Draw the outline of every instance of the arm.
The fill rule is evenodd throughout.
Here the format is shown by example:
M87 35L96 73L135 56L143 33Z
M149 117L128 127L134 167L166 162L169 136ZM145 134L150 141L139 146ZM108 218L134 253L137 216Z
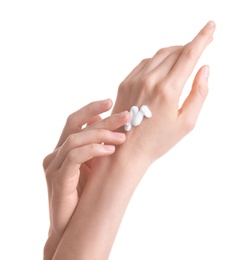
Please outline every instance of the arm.
M117 151L111 159L97 160L92 176L89 178L78 206L56 252L54 259L107 259L125 211L132 195L137 185L149 166L146 162L142 164L140 159L136 160L132 160L127 156L123 156L127 153L121 147L116 150Z
M119 111L128 110L134 105L148 105L154 116L150 119L145 119L140 126L134 128L128 133L126 142L118 148L112 156L101 158L96 161L91 175L88 179L82 196L71 220L62 238L54 258L59 260L66 259L95 259L102 260L108 259L114 240L126 209L134 191L150 165L168 151L187 134L192 130L197 120L200 111L208 92L207 86L209 71L208 66L203 66L196 74L191 91L180 109L178 107L180 96L185 83L192 72L199 58L206 47L211 41L216 26L211 22L206 25L192 41L184 46L178 46L162 49L151 58L141 62L122 83L119 89L114 109L115 114Z

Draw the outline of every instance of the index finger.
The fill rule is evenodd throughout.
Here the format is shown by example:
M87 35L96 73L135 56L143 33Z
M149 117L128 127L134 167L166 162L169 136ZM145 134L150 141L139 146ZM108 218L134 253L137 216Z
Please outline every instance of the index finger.
M112 106L112 101L109 99L105 99L107 100L95 101L90 103L73 113L69 116L67 120L59 140L57 144L56 148L60 147L69 135L73 133L78 132L81 130L82 126L83 125L93 119L100 114L109 110Z
M169 76L173 78L174 84L176 88L180 88L182 89L186 81L192 72L198 60L202 54L208 44L211 42L213 34L215 30L215 24L213 21L209 21L201 30L192 41L185 46L179 58L171 70L169 74Z

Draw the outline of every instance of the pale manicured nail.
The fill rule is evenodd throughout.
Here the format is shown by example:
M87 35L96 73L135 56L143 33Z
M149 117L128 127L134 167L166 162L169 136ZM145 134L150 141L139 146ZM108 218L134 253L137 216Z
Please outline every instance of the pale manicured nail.
M209 76L209 66L205 66L203 72L203 74L204 78L208 78Z
M102 100L101 102L102 104L106 104L112 100L108 98L109 99Z
M206 24L206 28L208 28L209 29L214 27L215 25L216 24L212 21L210 21Z
M116 115L119 117L120 118L126 117L125 116L127 112L128 111L124 111Z
M114 132L113 133L114 137L120 139L124 139L125 138L125 134L124 133Z
M103 149L108 152L114 152L115 150L115 146L111 145L103 145Z

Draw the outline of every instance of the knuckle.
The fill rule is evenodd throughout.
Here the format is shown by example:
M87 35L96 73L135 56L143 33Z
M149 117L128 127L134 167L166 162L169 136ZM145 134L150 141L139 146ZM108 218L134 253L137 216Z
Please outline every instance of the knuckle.
M72 126L77 124L77 118L75 114L76 113L74 113L70 114L67 118L66 123L67 126Z
M118 89L120 93L121 92L124 92L126 88L127 84L126 84L125 80L121 82Z
M135 88L138 84L138 76L135 76L131 78L129 82L129 88L131 91L131 88Z
M147 58L144 58L146 59L142 59L140 63L141 64L145 64L151 59Z
M155 91L156 95L157 96L161 99L165 101L170 101L170 102L174 100L175 98L175 92L172 88L170 84L166 80L162 82L161 83L156 85L155 87Z
M67 146L70 147L74 147L76 144L76 135L75 134L71 134L67 137L66 142Z
M88 154L90 158L92 158L96 152L97 148L97 145L93 143L89 145L88 148Z
M151 88L154 84L154 80L152 76L148 74L144 75L143 75L140 80L140 83L141 87L145 88L146 89Z
M165 48L163 48L159 49L156 53L156 56L166 55L170 54L170 53L169 49Z
M195 50L192 46L188 46L185 48L184 49L182 53L182 56L186 58L187 59L195 59L197 56L197 54Z
M43 158L42 164L44 171L46 171L51 162L52 158L52 154L47 155L44 159Z

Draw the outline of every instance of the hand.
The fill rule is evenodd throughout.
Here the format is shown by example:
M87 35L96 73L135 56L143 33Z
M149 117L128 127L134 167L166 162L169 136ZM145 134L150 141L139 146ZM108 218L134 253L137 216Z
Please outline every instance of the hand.
M212 41L212 36L215 29L215 24L210 21L197 35L193 40L184 46L176 46L160 49L152 58L143 60L125 79L121 84L119 88L117 98L113 112L116 113L119 111L130 110L131 106L135 105L139 107L146 104L152 112L152 118L143 120L141 125L133 128L127 134L127 141L124 146L129 147L125 153L130 153L130 157L136 154L138 158L149 161L149 164L164 154L170 149L182 138L192 130L197 120L200 111L208 92L208 84L209 66L202 66L195 76L190 93L180 108L178 107L182 91L187 80L194 68L199 58L208 44Z
M129 112L123 112L118 115L113 115L103 120L98 115L109 110L112 105L111 100L92 102L69 116L58 143L53 153L49 154L43 161L43 166L45 171L48 189L50 218L51 225L50 230L60 239L75 209L84 189L86 182L89 177L93 163L93 158L103 156L111 155L115 150L115 145L119 145L125 142L125 137L124 133L112 132L126 123L129 118Z

